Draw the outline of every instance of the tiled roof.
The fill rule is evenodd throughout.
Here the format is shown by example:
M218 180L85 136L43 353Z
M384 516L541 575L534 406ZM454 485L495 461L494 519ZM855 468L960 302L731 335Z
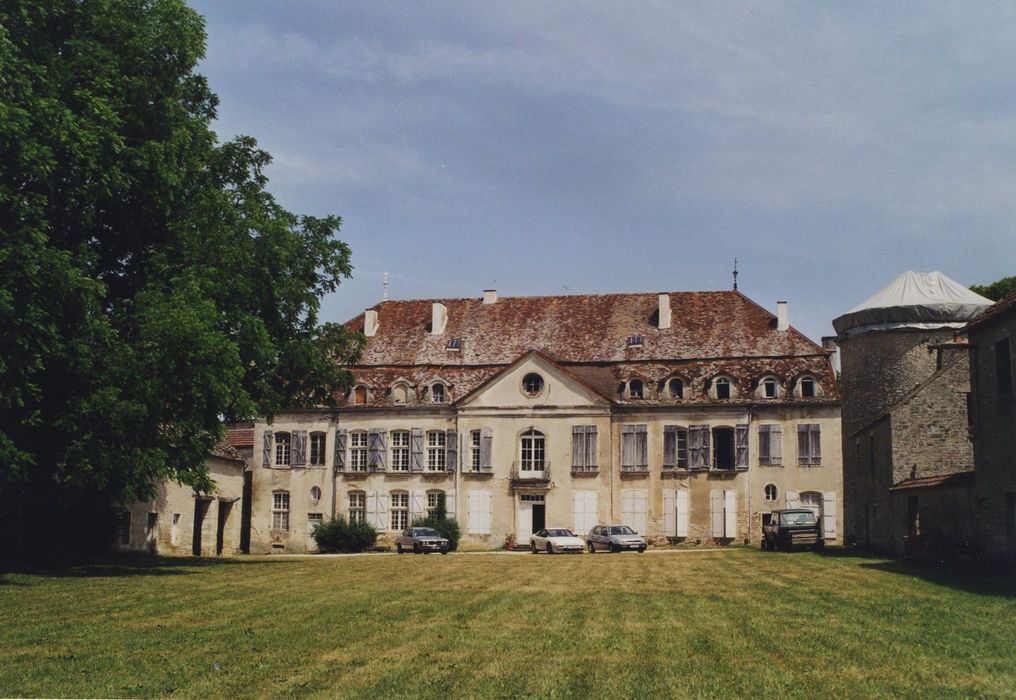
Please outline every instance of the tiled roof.
M221 442L209 452L209 456L235 462L246 463L245 458L232 446L226 442Z
M930 488L944 486L960 486L973 483L975 476L975 471L965 471L950 474L916 478L906 480L891 487L890 490L903 490L919 488Z
M386 301L376 306L379 324L377 333L369 340L362 359L362 365L451 365L456 366L507 365L529 349L541 349L563 362L616 362L639 360L710 359L736 357L822 355L824 350L795 330L776 332L776 317L736 291L711 292L669 292L673 319L670 329L656 328L658 294L650 293L499 298L494 304L484 304L480 298L400 301ZM449 319L442 335L428 334L432 305L436 301L446 305ZM639 347L627 347L629 335L641 335L645 342ZM364 330L363 314L346 324L356 330ZM449 339L461 339L461 349L452 352L446 348Z
M968 324L967 329L981 326L1008 313L1016 312L1016 290L1001 299L988 308L975 319Z
M367 406L391 406L390 388L400 380L410 385L408 405L427 405L427 387L440 378L447 386L449 404L461 399L532 350L537 351L603 395L622 403L622 384L636 375L647 381L645 396L630 403L674 403L662 389L667 379L680 376L686 383L684 403L709 402L707 386L720 373L731 378L739 401L752 400L759 380L768 374L780 378L787 393L802 374L814 376L820 388L818 399L793 399L806 402L840 399L827 352L792 328L784 332L776 331L776 317L738 292L669 292L673 319L669 329L657 329L658 293L502 298L489 305L478 299L387 301L377 306L378 330L368 341L361 363L350 368L358 381L370 389ZM428 334L433 301L446 305L448 320L442 335ZM642 347L628 347L627 338L635 334L643 337ZM346 324L355 330L363 330L363 314ZM449 339L461 339L459 350L447 350Z
M224 441L225 444L234 447L248 447L253 445L254 437L254 432L253 428L242 428L238 429L227 429Z

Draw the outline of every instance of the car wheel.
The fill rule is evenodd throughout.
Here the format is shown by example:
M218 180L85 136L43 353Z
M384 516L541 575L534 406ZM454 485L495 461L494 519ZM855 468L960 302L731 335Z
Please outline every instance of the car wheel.
M645 547L641 547L638 549L638 553L641 554L645 552L646 550L646 548Z
M414 543L413 547L413 551L415 554L419 554L420 553L420 549L418 544Z
M448 548L442 548L440 551L442 555L444 555L448 554L449 550Z
M610 552L612 553L616 553L620 552L620 548L618 544L611 543L609 547Z
M588 552L591 554L595 553L595 548L593 543L591 542L587 542Z
M553 547L553 546L549 541L547 544L547 553L551 555L555 553Z
M535 543L531 542L530 547L531 547L531 551L533 554L537 554L538 552L537 548Z
M396 549L398 554L403 554L404 552L403 548L401 544L396 544Z

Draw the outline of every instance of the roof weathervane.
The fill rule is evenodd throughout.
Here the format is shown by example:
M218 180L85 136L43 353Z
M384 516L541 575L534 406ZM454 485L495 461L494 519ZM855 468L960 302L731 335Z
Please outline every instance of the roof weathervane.
M736 256L734 260L733 279L733 291L737 291L738 288L737 281L738 272L737 267L737 260Z
M389 279L389 274L387 270L383 273L383 301L388 301Z

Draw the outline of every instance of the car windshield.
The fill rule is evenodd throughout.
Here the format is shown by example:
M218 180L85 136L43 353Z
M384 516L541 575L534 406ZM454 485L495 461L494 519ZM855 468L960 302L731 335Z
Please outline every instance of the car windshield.
M781 514L781 524L785 526L797 526L812 525L816 524L817 519L814 513L809 510L804 512L790 512Z
M565 529L547 529L547 536L552 537L574 537L573 533L569 530Z
M440 534L436 530L429 528L419 528L415 530L415 536L424 537L440 537Z
M609 529L609 535L634 535L636 534L630 527L626 526L611 526Z

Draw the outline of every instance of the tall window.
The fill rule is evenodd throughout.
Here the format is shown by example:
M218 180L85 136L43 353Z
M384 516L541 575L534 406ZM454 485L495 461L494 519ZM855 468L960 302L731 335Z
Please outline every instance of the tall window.
M725 377L720 377L715 380L715 399L731 399L731 384L729 379Z
M667 469L688 469L688 430L683 427L667 425L664 429L664 444L663 467Z
M436 490L427 492L427 513L428 517L436 517L440 510L444 509L445 514L447 514L447 505L445 501L446 496L444 491Z
M406 492L391 492L391 507L390 512L391 516L390 529L396 531L401 531L408 527L409 501L409 494Z
M734 469L736 456L734 439L735 435L734 429L729 427L716 427L712 429L713 445L713 467L716 469Z
M368 432L359 431L349 433L350 451L350 469L353 471L366 471L368 463Z
M350 523L360 523L365 522L366 516L366 496L365 492L359 491L351 491L348 495L349 508L348 509L348 518Z
M444 471L446 464L446 454L445 450L446 442L446 435L444 431L429 431L427 434L427 471Z
M1010 345L1008 337L998 341L994 344L994 348L996 372L996 386L998 394L1007 394L1012 393L1012 368L1010 352Z
M434 383L431 388L431 402L440 404L445 403L446 397L446 391L444 385L440 383Z
M272 529L280 531L289 531L289 513L290 501L288 492L273 492L273 499L272 522Z
M820 424L798 424L798 449L799 465L816 465L821 463L820 432Z
M531 429L521 435L521 471L543 471L545 467L545 436L541 432Z
M361 385L354 388L353 393L353 405L366 405L368 394L366 386Z
M800 393L802 397L810 398L816 396L816 383L813 377L807 376L800 379Z
M289 433L281 432L283 433L275 433L275 466L289 466L291 462L291 437Z
M782 464L782 426L778 424L764 424L758 426L759 452L759 465L778 465Z
M312 433L310 436L310 465L325 465L325 443L326 437L324 433Z
M669 381L668 390L670 397L676 399L683 399L684 395L684 383L682 379L678 378L674 378Z
M762 396L765 398L777 398L778 394L778 383L776 379L771 377L763 379L762 386Z
M633 399L640 399L644 398L644 382L640 379L635 378L630 380L628 384L628 398Z
M764 488L764 496L766 501L773 502L777 500L778 495L778 491L777 487L773 484L767 484Z
M470 466L471 470L476 471L480 470L481 466L481 430L474 430L470 432Z
M392 470L404 472L409 471L410 465L410 435L409 431L398 430L391 432L392 455Z

